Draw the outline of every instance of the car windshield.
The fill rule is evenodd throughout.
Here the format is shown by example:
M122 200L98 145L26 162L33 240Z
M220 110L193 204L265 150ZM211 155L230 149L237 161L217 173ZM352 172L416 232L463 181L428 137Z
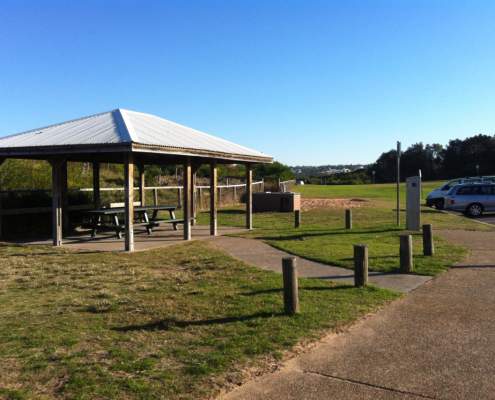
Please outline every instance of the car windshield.
M454 187L449 190L447 194L448 195L452 195L455 191L457 188L455 185Z

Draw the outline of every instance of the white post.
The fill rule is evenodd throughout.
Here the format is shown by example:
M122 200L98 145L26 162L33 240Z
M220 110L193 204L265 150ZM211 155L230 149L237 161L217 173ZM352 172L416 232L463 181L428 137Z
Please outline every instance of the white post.
M58 247L62 245L62 184L61 180L62 176L62 168L63 160L51 160L52 174L52 223L53 241L53 245Z
M191 240L191 185L191 171L191 161L188 159L184 165L183 172L183 192L184 196L183 203L184 225L184 240Z
M217 169L216 162L212 161L210 165L210 235L217 236Z
M132 153L128 153L126 158L124 167L125 173L125 250L129 252L134 252L134 231L133 227L134 217L134 158Z
M254 229L253 228L252 207L252 167L250 164L246 164L246 228L250 230Z

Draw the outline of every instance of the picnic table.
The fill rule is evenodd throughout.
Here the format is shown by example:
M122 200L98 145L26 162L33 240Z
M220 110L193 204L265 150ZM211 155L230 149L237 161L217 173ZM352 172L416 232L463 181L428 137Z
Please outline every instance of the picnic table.
M167 223L171 223L174 230L177 230L177 224L184 223L184 219L177 219L175 215L176 206L168 206L153 205L149 206L134 206L135 219L134 226L145 226L148 234L151 235L153 228L159 226L160 222ZM98 230L107 229L115 230L116 234L119 239L122 238L122 233L125 229L125 224L121 224L119 217L125 214L125 207L115 207L113 208L103 208L91 210L85 212L90 218L91 236L95 237ZM166 219L157 217L160 211L168 211L170 218ZM104 216L111 217L111 222L104 221ZM151 211L151 218L149 214Z

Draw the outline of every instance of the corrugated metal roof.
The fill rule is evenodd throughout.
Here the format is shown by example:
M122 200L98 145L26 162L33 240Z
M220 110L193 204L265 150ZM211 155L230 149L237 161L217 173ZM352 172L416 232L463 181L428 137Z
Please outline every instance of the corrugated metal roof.
M0 138L0 149L5 149L47 147L108 144L136 144L188 150L193 150L263 158L272 158L260 152L173 122L150 114L121 109L111 111L24 132L6 137Z

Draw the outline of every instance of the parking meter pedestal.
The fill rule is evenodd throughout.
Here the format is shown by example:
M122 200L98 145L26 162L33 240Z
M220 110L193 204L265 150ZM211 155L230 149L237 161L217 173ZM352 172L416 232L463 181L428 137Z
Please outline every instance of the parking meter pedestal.
M417 176L406 178L406 187L407 191L406 196L406 229L413 231L419 231L421 228L421 212L420 208L421 204L421 178Z

